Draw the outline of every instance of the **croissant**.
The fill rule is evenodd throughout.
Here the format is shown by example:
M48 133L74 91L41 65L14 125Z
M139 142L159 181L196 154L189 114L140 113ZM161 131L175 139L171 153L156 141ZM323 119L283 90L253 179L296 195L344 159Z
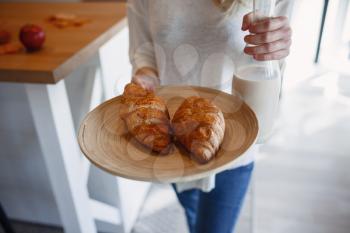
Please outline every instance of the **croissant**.
M171 142L170 123L168 110L164 101L153 93L144 89L137 84L131 83L125 87L122 97L122 102L123 104L121 116L125 123L129 132L138 142L156 152L161 153L167 153Z
M193 96L184 100L184 101L175 113L172 122L172 127L177 141L178 141L193 155L194 159L200 163L207 163L214 157L220 146L223 140L225 128L225 123L223 115L220 109L208 100L200 97Z

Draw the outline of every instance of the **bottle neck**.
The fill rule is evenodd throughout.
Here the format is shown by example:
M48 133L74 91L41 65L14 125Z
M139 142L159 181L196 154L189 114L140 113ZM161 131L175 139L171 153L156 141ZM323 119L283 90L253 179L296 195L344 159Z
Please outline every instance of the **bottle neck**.
M276 0L253 0L253 10L254 14L253 17L253 21L257 21L265 19L265 18L273 16L275 8ZM280 68L278 60L268 61L257 61L253 59L252 58L253 61L256 65L265 67L264 71L265 70L263 75L271 77L276 77L276 75L280 77Z
M264 18L273 16L275 8L276 0L253 0L253 4L254 20L260 20Z

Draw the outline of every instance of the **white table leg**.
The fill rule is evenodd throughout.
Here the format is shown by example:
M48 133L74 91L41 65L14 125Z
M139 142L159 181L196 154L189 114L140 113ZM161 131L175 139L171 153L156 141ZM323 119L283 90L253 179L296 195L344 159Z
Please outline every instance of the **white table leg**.
M64 229L66 233L96 233L96 228L89 206L89 198L87 189L82 174L81 154L78 146L67 94L64 81L62 80L54 85L32 84L27 84L26 88L33 117L43 156L51 185Z

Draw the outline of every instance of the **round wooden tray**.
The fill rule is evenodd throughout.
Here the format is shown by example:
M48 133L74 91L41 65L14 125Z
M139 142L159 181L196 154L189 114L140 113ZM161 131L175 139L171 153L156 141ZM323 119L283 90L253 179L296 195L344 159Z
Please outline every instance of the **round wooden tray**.
M192 160L187 152L177 146L173 145L169 154L165 155L158 155L153 153L148 149L138 143L128 134L124 123L119 116L119 110L121 105L119 96L105 102L100 105L88 114L83 121L80 127L78 140L82 151L90 161L98 167L114 175L136 180L159 182L175 182L188 181L205 177L209 175L217 173L230 167L234 161L255 143L258 132L258 124L257 119L253 111L237 96L228 94L212 89L200 87L186 86L162 86L155 92L165 100L171 117L185 98L191 96L200 96L211 100L221 109L224 114L226 126L224 140L215 158L205 165L201 165Z

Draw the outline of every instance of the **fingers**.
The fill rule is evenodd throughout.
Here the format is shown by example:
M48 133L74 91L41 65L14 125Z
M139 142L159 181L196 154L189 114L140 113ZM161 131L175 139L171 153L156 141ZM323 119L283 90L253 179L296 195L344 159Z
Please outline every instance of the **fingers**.
M289 39L283 39L269 43L262 44L257 46L249 46L244 48L244 52L249 55L263 54L276 52L277 51L285 49L289 49L291 45L291 40Z
M155 89L155 88L152 84L144 82L138 82L132 81L135 83L139 85L144 89L148 91L154 91Z
M251 55L257 60L261 61L272 60L276 60L281 59L288 56L291 43L292 30L289 25L288 18L284 16L267 18L256 21L254 18L256 15L252 12L245 15L243 19L242 26L243 31L249 30L250 34L244 37L245 42L250 45L257 45L255 46L247 46L244 50L245 54Z
M139 75L153 76L158 77L158 73L157 70L151 67L144 66L146 67L139 68L135 73L136 76Z
M139 85L144 89L150 91L154 91L154 87L152 87L152 85L140 79L134 78L133 77L132 82L134 82L134 83Z
M242 26L242 30L245 31L248 29L249 29L250 25L252 24L254 19L254 15L253 12L251 12L247 14L243 17Z
M264 19L251 24L249 27L249 32L252 33L258 34L259 33L264 33L274 31L279 29L283 27L289 27L288 18L284 16L281 16L277 17L273 17Z
M291 30L278 30L279 32L275 31L275 32L253 35L245 39L247 43L252 44L258 46L247 46L244 48L244 52L249 55L252 55L255 59L259 61L274 60L278 60L284 58L289 55L289 50L292 42L291 37Z
M254 45L258 45L262 44L269 43L283 39L290 39L292 35L292 31L290 27L288 25L287 27L281 28L278 30L268 32L264 33L256 34L251 34L244 37L244 41L249 44Z
M253 55L254 59L260 61L278 60L282 59L288 56L289 54L289 49L284 49L282 50L276 51L271 53L263 54L257 54Z
M159 84L159 80L157 78L149 76L143 75L136 75L132 78L132 82L133 82L139 85L143 88L150 91L155 91L155 89Z
M249 29L250 34L251 33L262 33L270 31L273 31L286 26L289 22L287 16L269 17L264 19L258 20L254 19L256 18L260 18L255 15L254 16L254 12L250 12L243 17L242 26L242 30L245 31Z

